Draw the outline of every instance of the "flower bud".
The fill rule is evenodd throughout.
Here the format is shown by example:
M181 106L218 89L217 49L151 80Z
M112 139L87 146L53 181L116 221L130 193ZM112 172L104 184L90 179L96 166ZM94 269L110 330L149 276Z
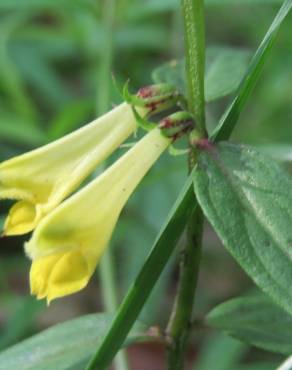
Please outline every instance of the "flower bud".
M172 139L175 140L194 129L195 125L194 119L190 113L186 112L177 112L165 118L159 122L159 127L163 135Z

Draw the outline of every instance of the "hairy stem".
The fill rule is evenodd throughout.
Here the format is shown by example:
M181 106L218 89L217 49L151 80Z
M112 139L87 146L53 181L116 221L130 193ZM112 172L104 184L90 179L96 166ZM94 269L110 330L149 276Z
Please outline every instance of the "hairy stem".
M188 91L188 108L194 115L198 125L205 133L205 107L204 84L205 62L205 37L204 14L204 0L181 0L184 23L184 30L186 65L186 76Z
M168 342L168 370L179 370L183 369L186 355L188 341L191 328L192 315L200 263L202 246L203 224L203 215L201 210L198 206L194 211L189 220L186 230L186 239L181 254L179 280L177 294L168 326L166 331ZM204 5L203 0L181 0L184 20L186 65L186 76L188 83L188 109L194 114L197 126L205 133L205 108L204 85L205 52L204 27ZM195 153L191 150L189 158L189 170L191 171L195 164Z

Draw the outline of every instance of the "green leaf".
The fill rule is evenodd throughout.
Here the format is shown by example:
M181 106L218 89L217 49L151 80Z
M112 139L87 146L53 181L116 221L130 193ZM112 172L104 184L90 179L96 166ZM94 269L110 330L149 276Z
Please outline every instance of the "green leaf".
M263 294L256 294L249 296L236 298L223 303L212 310L207 317L207 323L213 327L222 330L228 334L243 341L266 350L272 351L284 354L292 354L292 316L288 314L271 300L270 298Z
M178 60L174 60L164 64L157 68L152 72L152 78L155 83L168 83L172 85L177 87L183 94L186 94L185 68L185 64L183 60L176 61Z
M102 369L106 368L111 362L123 343L128 333L135 322L158 279L177 244L178 241L185 227L188 218L196 205L196 202L190 180L188 181L181 192L157 238L149 255L136 279L133 283L119 308L118 312L110 329L92 360L87 368L88 370L92 370L96 368L96 363Z
M96 347L96 343L100 342L107 331L112 319L112 315L102 313L89 315L60 324L46 330L8 349L0 354L0 370L67 370L80 369L80 363L84 364L94 351ZM143 326L136 325L126 341L125 346L137 341L143 340Z
M250 54L247 50L222 47L211 47L207 49L206 59L205 90L205 94L206 102L210 102L227 95L235 91L239 85L248 65ZM182 93L186 93L185 72L184 61L173 61L163 65L155 70L152 75L153 79L156 83L161 83L165 82L170 83L178 87Z
M282 23L291 9L292 5L292 0L286 0L283 4L265 36L257 51L253 57L249 67L239 87L235 98L221 119L218 125L210 137L215 141L225 140L229 138L239 118L240 114L244 108L248 99L258 80L271 50L279 29Z
M208 219L221 239L224 245L258 286L292 314L292 293L291 289L292 281L292 196L291 192L292 181L275 161L259 153L252 148L226 143L221 143L217 146L208 143L199 157L197 169L194 173L194 186L198 201Z
M206 97L206 101L209 102L228 95L236 90L247 68L250 57L250 52L243 49L213 47L208 50L207 55L207 63L205 81Z

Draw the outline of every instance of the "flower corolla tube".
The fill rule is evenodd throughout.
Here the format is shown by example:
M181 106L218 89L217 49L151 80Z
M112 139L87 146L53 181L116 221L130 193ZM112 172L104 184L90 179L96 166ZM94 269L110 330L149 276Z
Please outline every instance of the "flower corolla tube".
M79 291L86 286L95 269L98 262L108 243L116 223L123 208L128 199L146 173L171 142L171 138L164 137L159 128L155 128L147 134L125 154L99 176L81 190L70 197L44 218L40 222L31 239L25 246L26 253L33 260L30 273L31 292L39 298L47 298L47 301Z
M130 104L124 103L98 119L76 131L52 143L27 153L8 160L0 164L0 199L13 199L17 200L10 210L4 226L4 235L15 235L27 233L34 229L41 219L57 206L81 184L86 177L120 145L136 128L136 122ZM146 113L146 109L142 108L142 113Z

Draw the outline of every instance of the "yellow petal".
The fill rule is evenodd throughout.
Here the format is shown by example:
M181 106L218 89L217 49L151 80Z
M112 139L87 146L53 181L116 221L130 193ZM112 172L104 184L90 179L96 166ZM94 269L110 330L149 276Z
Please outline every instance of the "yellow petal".
M50 258L61 253L65 255L74 251L79 251L88 263L88 276L92 274L110 238L121 211L126 202L138 184L153 164L170 143L170 139L163 137L158 129L154 129L149 133L115 163L96 179L64 202L41 221L30 240L25 247L27 254L36 262L40 259ZM45 291L46 296L51 298L72 293L78 285L81 289L86 282L85 273L79 279L74 278L76 267L76 259L70 268L70 264L66 264L66 275L67 281L62 280L62 290L58 288L58 293L50 291L49 287L53 280L50 275L49 282ZM72 274L72 287L71 285L70 270ZM40 289L42 297L44 291ZM35 287L40 283L34 283ZM35 288L31 289L35 292Z
M87 261L86 254L82 253L82 250L73 250L73 251L62 253L57 253L51 256L44 257L34 261L31 266L30 277L31 293L37 296L38 300L47 297L48 304L53 299L77 292L86 286L93 272L97 261L92 265L92 255L89 261Z
M34 221L36 217L36 211L34 206L30 202L24 201L18 201L10 210L8 217L7 217L4 225L5 235L9 236L23 234L27 233L35 227L35 223Z
M30 283L31 293L37 296L38 300L43 298L46 297L47 293L48 282L50 277L51 272L54 266L60 258L62 254L58 253L60 254L56 254L34 261L32 264L30 272Z
M6 224L5 234L19 234L33 230L40 220L60 203L81 184L83 180L135 130L136 125L134 116L131 108L128 104L124 103L98 119L78 130L52 143L33 151L4 162L0 166L0 198L10 198L25 201L25 203L20 203L16 206L16 210L12 209ZM146 113L145 109L141 108L140 113ZM20 219L20 226L15 222Z

